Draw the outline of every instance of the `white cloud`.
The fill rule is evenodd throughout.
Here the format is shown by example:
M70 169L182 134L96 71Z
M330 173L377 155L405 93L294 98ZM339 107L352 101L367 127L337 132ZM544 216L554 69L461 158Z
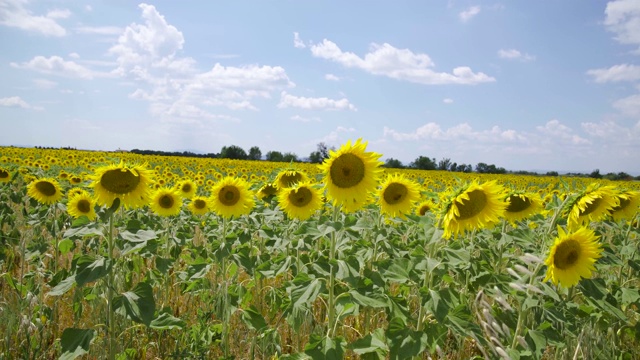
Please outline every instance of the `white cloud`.
M581 123L582 129L588 134L595 137L614 139L618 140L622 137L628 137L630 129L625 128L619 125L613 120L605 120L598 123L589 122Z
M45 79L34 79L32 81L37 88L46 90L51 89L57 86L57 83L53 81Z
M494 125L491 129L482 131L476 131L467 123L459 124L444 130L438 123L430 122L409 133L405 133L399 132L386 126L384 127L383 132L385 137L390 137L397 141L418 140L455 141L463 140L468 141L474 141L486 143L519 142L527 141L524 135L519 134L514 130L503 130Z
M356 131L356 129L351 127L347 127L339 126L334 130L332 131L327 135L318 140L316 143L319 142L330 143L334 143L338 142L343 143L345 139L342 139L341 133L352 133Z
M66 35L66 30L61 25L57 23L56 19L64 18L70 16L69 10L56 10L49 12L46 16L38 15L33 15L31 11L25 8L26 1L20 0L4 0L0 6L0 25L18 28L26 31L39 33L46 36L56 36L58 37Z
M621 112L626 115L631 116L636 116L640 115L640 94L635 94L618 100L613 103L613 107Z
M454 100L450 98L445 98L444 100L443 98L443 103L447 104L451 104L454 103Z
M629 44L640 45L640 2L636 0L618 0L608 2L605 11L605 19L604 23L608 30L613 32L616 34L614 38L619 42L625 44Z
M471 6L458 14L460 19L462 22L466 22L480 13L481 9L480 6Z
M561 123L556 119L552 119L543 126L537 126L536 129L541 133L546 136L568 142L574 145L586 145L590 144L590 141L576 134L574 134L572 129Z
M316 117L309 118L300 116L301 115L295 115L290 118L290 119L297 122L305 122L303 123L310 122L319 122L321 121L320 118Z
M48 58L41 56L35 56L31 61L20 64L11 63L11 66L18 68L31 70L47 74L58 75L77 78L87 79L91 79L98 74L95 73L89 69L72 61L68 61L58 56L52 56Z
M635 65L623 64L615 65L609 68L595 69L588 70L586 74L593 76L595 81L599 83L613 82L630 81L636 81L640 80L640 66Z
M70 53L67 55L71 58L77 59L81 57L80 56L78 53L74 52Z
M531 61L535 60L535 56L526 53L522 53L518 50L514 49L499 49L498 54L499 58L505 59L516 60L527 61Z
M325 75L325 79L331 81L340 81L340 77L336 76L337 75L331 74L330 73Z
M302 40L300 39L299 34L298 32L294 32L294 47L297 48L306 48L306 46Z
M75 32L81 34L109 35L113 36L122 34L124 29L120 27L112 26L81 26L74 28Z
M358 68L372 74L386 76L394 79L429 85L440 84L473 84L496 81L495 79L483 73L473 73L469 67L462 66L453 69L452 73L439 73L432 70L434 63L427 54L416 54L408 49L398 49L389 44L372 44L370 51L362 58L352 52L344 52L332 41L325 39L320 43L310 47L313 56L333 61L350 68Z
M0 106L3 107L16 107L24 109L28 109L40 111L44 109L43 108L39 106L33 106L28 103L22 99L18 96L14 96L10 97L0 98Z
M348 110L357 111L356 107L349 102L348 99L344 98L337 100L331 99L324 97L319 98L299 97L289 94L284 91L281 94L281 100L277 107L284 108L290 107L315 110L319 109L332 110Z

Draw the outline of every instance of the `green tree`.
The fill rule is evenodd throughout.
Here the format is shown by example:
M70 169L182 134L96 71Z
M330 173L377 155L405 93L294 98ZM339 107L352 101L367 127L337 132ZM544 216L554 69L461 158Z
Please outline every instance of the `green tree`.
M266 153L265 158L268 161L276 162L280 162L284 161L283 159L283 155L281 152L277 151L270 151Z
M248 156L245 150L240 147L236 145L233 145L229 146L223 146L220 153L220 157L222 158L233 159L245 160L249 157Z
M262 153L258 146L254 146L250 148L248 156L248 160L261 160L262 156Z
M288 162L299 162L299 159L297 155L291 152L286 152L288 153L283 154L283 160L281 161Z
M385 164L383 166L387 168L396 168L400 169L405 167L404 166L400 160L392 158L389 158L385 160Z
M435 160L435 158L431 159L425 156L420 156L414 160L409 166L413 168L424 170L435 170L437 166Z

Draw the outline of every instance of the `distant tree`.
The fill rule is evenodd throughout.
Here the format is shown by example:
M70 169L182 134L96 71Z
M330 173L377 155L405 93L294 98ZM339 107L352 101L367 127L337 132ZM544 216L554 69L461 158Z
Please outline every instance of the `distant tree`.
M599 169L594 169L589 175L589 177L598 179L602 178L602 176Z
M457 171L457 164L458 163L454 162L450 165L448 170L453 172Z
M444 158L438 162L437 170L441 170L445 171L449 170L451 164L451 160L448 158Z
M247 160L248 156L245 150L240 147L236 145L232 145L230 146L225 146L221 149L220 156L221 158L232 159Z
M477 164L475 168L475 171L479 173L488 173L489 169L489 165L483 162L481 162Z
M424 170L434 170L436 169L436 165L435 158L431 159L427 157L423 156L420 156L414 160L409 166L413 168Z
M401 161L393 158L388 158L383 166L387 168L395 168L399 169L404 168L404 167Z
M262 153L258 146L254 146L250 148L248 156L248 160L261 160L262 156Z
M558 172L556 171L549 171L544 175L549 176L557 176L555 177L559 176Z
M286 152L288 153L283 154L283 160L281 161L288 162L299 162L299 158L298 157L295 153L290 152Z
M270 151L266 153L265 159L268 161L276 162L280 162L284 161L283 159L283 155L281 152L277 151Z
M322 163L325 159L329 158L329 149L325 143L321 142L317 144L317 150L313 152L310 153L309 157L309 161L312 163Z

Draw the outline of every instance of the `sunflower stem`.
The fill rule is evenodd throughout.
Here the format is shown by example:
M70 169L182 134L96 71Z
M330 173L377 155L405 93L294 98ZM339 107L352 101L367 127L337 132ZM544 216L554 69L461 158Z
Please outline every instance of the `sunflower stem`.
M113 305L114 293L114 267L112 263L113 259L113 250L114 246L113 235L113 227L114 229L113 220L114 216L112 211L109 215L109 227L107 241L108 251L107 258L109 263L109 267L107 279L107 320L108 344L108 359L111 360L115 359L116 351L116 342L114 320L114 309Z
M334 325L335 319L335 296L334 292L335 282L335 271L333 263L335 259L335 255L337 238L336 231L332 231L330 239L329 259L330 271L329 285L328 306L328 326L327 335L329 338L333 338L335 334L335 329ZM339 206L335 206L333 214L333 222L336 223L338 219L339 211L340 211Z
M518 343L518 338L523 329L524 322L528 314L530 308L523 309L523 302L520 302L518 308L518 316L516 328L512 340L511 349L515 351L517 347ZM535 269L529 279L529 285L532 285L535 280L538 273L544 264L545 263L538 263ZM528 298L529 290L527 287L525 294Z
M226 256L222 258L222 271L223 293L222 316L222 343L225 359L229 359L229 325L228 323L230 319L228 299L228 290L227 267L227 260ZM225 216L223 219L222 244L226 247L226 242L227 226L228 222Z

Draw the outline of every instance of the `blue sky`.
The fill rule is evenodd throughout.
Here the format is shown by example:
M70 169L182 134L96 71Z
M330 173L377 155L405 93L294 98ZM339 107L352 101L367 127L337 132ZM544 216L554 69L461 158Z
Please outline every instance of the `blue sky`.
M223 146L259 147L263 151L293 152L303 159L321 142L337 147L351 139L368 140L368 149L408 164L420 155L474 165L480 161L513 170L591 171L640 173L640 1L414 1L164 1L141 3L126 1L48 1L0 0L0 145L74 147L81 149L151 149L173 151L219 152Z

